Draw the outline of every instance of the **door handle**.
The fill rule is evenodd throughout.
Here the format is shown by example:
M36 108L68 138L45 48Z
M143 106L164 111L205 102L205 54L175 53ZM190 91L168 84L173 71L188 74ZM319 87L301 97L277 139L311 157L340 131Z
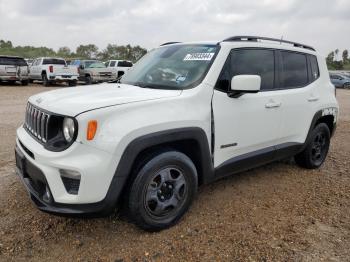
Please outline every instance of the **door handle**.
M310 102L314 102L319 100L319 97L317 97L311 96L313 97L309 97L308 100Z
M275 102L271 102L266 104L265 103L265 108L276 108L280 107L282 103L280 101L279 103Z

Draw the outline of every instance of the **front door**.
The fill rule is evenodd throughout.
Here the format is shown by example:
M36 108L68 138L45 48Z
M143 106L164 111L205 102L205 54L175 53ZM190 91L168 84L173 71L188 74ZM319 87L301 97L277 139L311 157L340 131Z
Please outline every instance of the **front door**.
M282 119L280 111L280 97L274 89L276 80L275 73L275 51L270 49L248 48L233 49L229 55L214 91L212 106L213 106L214 130L215 134L214 143L214 167L216 168L227 163L225 160L229 162L252 156L264 155L269 157L273 157L274 151L274 146L280 142L280 127ZM244 94L237 98L230 98L227 93L230 91L230 86L231 78L236 75L259 75L261 78L261 88L260 92L251 94Z

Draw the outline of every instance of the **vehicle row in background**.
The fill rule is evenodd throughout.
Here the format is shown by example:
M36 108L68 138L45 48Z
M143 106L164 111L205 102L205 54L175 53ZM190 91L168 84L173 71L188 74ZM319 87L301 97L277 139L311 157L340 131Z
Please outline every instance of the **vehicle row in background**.
M42 57L34 59L24 58L12 56L0 56L0 81L6 81L12 83L19 81L24 85L37 80L42 82L46 86L56 83L66 83L70 86L75 86L78 81L82 81L86 84L90 84L111 81L118 79L133 65L131 61L121 60L110 60L103 62L94 59L86 60L79 59L66 61L65 59L52 57Z
M28 66L26 62L23 58L15 56L0 56L0 82L5 81L10 82L8 83L14 84L15 82L19 82L23 85L28 85L28 73L29 71Z
M350 73L344 72L330 72L330 78L333 85L337 88L341 88L350 89Z

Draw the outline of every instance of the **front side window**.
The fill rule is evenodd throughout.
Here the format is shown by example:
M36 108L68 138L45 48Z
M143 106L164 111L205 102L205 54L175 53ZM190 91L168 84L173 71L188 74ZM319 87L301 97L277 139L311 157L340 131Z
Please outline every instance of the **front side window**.
M110 67L115 67L116 61L111 61L110 63Z
M230 85L232 77L238 75L259 75L261 78L261 90L271 90L274 88L275 70L275 66L274 51L266 49L235 49L231 51L231 52L222 71L217 84L216 89L226 92L230 90Z
M281 88L295 88L302 87L308 84L308 79L307 62L306 55L299 53L292 52L288 51L281 51L281 77L280 75L281 83Z
M185 89L193 87L199 84L205 76L215 58L215 54L219 50L219 46L215 45L189 44L187 45L174 45L164 46L153 50L148 53L140 60L122 77L121 82L122 83L151 88L170 89Z

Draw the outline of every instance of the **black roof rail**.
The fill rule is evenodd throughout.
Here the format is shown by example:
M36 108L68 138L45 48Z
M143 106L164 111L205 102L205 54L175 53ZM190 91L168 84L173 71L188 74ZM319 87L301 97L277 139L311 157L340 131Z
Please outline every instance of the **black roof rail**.
M167 42L162 44L159 46L163 46L173 44L182 43L180 42Z
M251 36L235 36L224 39L222 42L241 41L249 41L258 42L258 40L272 41L275 42L290 44L296 47L308 49L314 51L316 51L313 47L306 45L294 42L281 39L271 38L267 37Z

